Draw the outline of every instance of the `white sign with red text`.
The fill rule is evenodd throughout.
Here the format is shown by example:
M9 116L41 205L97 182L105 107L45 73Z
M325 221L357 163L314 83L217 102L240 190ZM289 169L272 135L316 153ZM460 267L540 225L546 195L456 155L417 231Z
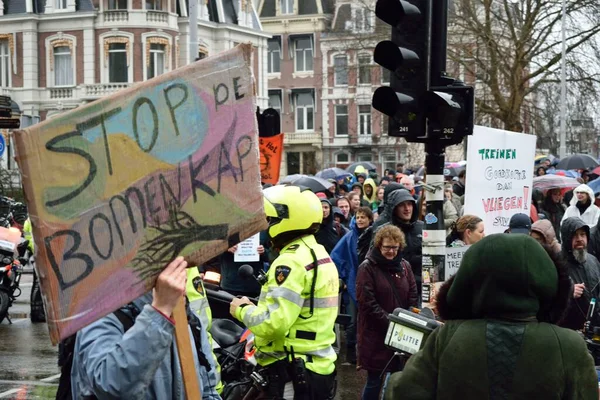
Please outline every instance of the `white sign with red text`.
M508 229L510 219L514 214L521 213L530 215L534 163L536 144L536 136L479 126L475 126L474 133L468 140L467 166L464 214L476 215L483 219L486 234L501 233Z

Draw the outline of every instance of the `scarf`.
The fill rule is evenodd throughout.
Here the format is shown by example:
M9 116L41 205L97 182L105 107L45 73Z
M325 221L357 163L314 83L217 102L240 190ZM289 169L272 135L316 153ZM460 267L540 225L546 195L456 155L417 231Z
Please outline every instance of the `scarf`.
M399 250L394 259L390 260L384 257L379 248L373 247L368 257L371 262L379 268L385 271L389 271L391 273L396 273L402 276L404 272L401 261L402 261L402 252Z

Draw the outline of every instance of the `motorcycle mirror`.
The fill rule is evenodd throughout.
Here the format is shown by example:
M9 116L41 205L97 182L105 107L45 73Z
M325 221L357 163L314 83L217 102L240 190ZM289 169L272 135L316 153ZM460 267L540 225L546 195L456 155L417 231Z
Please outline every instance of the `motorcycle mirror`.
M245 264L238 269L238 276L245 279L254 279L254 270L251 265Z

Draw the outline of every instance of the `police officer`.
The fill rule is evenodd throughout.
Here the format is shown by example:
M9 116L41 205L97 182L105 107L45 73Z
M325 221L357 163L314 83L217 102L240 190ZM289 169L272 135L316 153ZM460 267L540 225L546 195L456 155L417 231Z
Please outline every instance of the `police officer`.
M245 297L233 300L230 306L231 314L255 334L256 357L258 364L265 368L269 385L264 398L273 399L303 399L318 400L333 399L336 385L334 364L337 357L332 345L335 340L334 325L338 312L339 279L336 267L323 247L317 243L313 235L319 228L323 215L320 200L314 193L295 186L274 186L263 191L266 215L269 221L268 233L274 248L279 249L279 255L268 270L268 281L262 288L259 302L256 306Z
M221 395L223 391L223 384L221 380L221 368L214 351L214 345L212 336L210 332L212 324L212 314L203 284L202 275L197 267L192 267L187 269L186 293L189 303L190 308L199 318L202 326L206 331L210 346L212 350L210 354L206 354L207 359L214 369L216 382L209 382L214 386L216 391Z

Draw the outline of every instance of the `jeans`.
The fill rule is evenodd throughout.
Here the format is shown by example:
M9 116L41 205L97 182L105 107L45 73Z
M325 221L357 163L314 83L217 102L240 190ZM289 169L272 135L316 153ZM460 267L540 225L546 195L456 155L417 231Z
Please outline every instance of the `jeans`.
M382 381L381 377L382 371L368 371L368 374L366 384L363 390L362 396L362 400L378 400L382 386Z
M358 311L356 302L348 295L347 309L347 313L351 316L351 320L350 324L346 327L346 340L347 348L355 348L357 341L357 313Z

